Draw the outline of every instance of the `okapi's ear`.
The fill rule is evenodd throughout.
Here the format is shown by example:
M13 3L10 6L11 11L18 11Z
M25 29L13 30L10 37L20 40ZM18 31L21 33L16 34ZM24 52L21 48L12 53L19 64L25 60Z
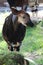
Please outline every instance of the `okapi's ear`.
M11 7L12 13L14 14L18 14L19 11L18 10L17 11L15 7Z
M30 19L30 16L27 12L26 14Z

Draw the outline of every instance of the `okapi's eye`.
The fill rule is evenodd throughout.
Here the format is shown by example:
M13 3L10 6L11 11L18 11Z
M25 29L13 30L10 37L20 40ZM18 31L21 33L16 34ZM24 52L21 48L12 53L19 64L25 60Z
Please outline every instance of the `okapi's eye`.
M25 16L23 16L23 19L25 19Z

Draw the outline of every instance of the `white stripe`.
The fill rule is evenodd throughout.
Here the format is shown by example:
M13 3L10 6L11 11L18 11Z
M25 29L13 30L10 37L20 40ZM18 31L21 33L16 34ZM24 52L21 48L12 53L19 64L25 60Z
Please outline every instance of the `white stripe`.
M13 13L12 20L13 24L17 15L14 15Z

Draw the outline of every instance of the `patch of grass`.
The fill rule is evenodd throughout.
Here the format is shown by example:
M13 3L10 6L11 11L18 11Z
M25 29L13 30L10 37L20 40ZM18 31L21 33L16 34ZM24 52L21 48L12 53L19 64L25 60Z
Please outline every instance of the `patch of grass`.
M36 59L34 60L36 64L41 65L43 65L43 59L39 58L40 59ZM31 63L30 63L30 65L36 65Z
M37 65L43 65L43 59L41 58L39 58L35 60L36 62L37 63L39 64Z
M3 41L2 34L1 32L0 35L0 42Z
M28 28L26 32L26 35L23 41L22 45L21 49L22 47L21 51L26 52L27 51L28 52L32 52L41 48L43 48L43 33L42 35L43 31L43 29L42 31L39 27L35 27L33 28Z
M25 65L23 64L24 58L21 54L20 54L16 52L17 53L11 52L7 53L3 53L3 55L0 55L1 56L0 59L0 65L21 65L21 61L22 63L22 65ZM20 59L21 59L21 60L20 61Z

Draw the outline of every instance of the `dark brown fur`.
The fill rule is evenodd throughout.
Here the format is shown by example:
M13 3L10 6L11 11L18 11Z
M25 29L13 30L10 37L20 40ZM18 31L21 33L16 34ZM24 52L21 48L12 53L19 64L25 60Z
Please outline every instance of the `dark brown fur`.
M27 24L31 26L32 28L34 24L31 22L30 17L28 14L22 11L16 16L18 17L16 17L14 22L12 22L12 16L14 15L10 14L5 20L5 23L4 23L2 32L4 40L8 43L9 46L11 46L10 50L13 51L12 42L14 46L15 44L14 49L16 48L16 51L19 51L19 48L23 39L24 39L26 30L26 26L24 25L28 25ZM25 23L25 18L23 16L28 16L27 17L27 19ZM22 22L19 22L23 19L22 18L24 18L23 21L23 25ZM21 18L20 20L19 17L21 17ZM19 45L16 44L19 43ZM24 15L22 16L20 15ZM18 20L19 20L19 21L18 22Z

